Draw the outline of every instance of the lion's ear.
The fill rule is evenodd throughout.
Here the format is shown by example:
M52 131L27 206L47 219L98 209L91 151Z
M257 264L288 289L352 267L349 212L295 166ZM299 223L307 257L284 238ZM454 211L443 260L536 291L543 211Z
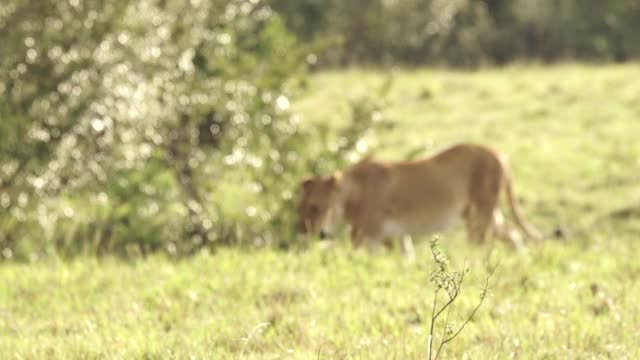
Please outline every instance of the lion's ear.
M313 185L313 184L315 180L313 177L309 177L304 179L300 182L299 188L303 190L303 192L308 193Z
M339 172L337 172L327 178L326 183L329 187L334 188L339 185L340 182L342 178L342 174Z

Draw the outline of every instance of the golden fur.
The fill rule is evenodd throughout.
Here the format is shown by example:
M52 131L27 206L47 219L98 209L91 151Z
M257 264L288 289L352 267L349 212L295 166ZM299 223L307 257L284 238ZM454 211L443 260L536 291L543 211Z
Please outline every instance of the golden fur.
M371 159L366 159L347 168L325 177L315 177L304 180L301 185L302 195L298 208L299 230L306 233L320 233L327 224L343 219L351 226L352 241L356 247L365 244L370 245L383 242L386 238L405 235L424 235L445 230L459 218L465 219L469 240L480 243L484 241L500 222L499 203L500 192L504 190L516 223L529 238L539 238L538 232L526 224L519 212L514 198L508 164L505 156L486 146L474 144L460 144L451 147L431 157L414 161L384 162Z

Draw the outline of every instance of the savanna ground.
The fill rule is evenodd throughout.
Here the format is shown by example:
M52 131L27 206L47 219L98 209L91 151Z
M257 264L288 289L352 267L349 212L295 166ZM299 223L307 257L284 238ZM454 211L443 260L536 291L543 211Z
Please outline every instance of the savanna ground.
M467 244L461 228L441 234L441 246L455 269L467 264L471 270L453 317L455 325L477 303L482 283L491 264L499 264L490 286L490 297L460 336L444 348L441 358L638 358L640 264L637 260L640 224L640 68L635 64L618 66L557 65L552 67L520 66L474 72L439 70L394 71L388 114L398 125L379 137L379 156L389 159L400 158L422 146L425 155L456 141L481 141L507 152L511 158L516 190L527 218L546 234L561 229L564 239L551 239L520 254L497 242L478 247ZM425 358L433 291L429 276L434 267L427 238L417 243L417 262L410 263L398 253L366 254L351 251L345 239L327 250L316 243L290 251L225 249L177 261L158 255L134 262L108 258L61 261L50 259L32 264L7 263L0 266L0 353L3 358L367 358L389 359ZM347 100L377 90L390 74L373 71L342 71L317 74L311 78L308 95L294 105L306 121L330 121L338 126L348 114Z

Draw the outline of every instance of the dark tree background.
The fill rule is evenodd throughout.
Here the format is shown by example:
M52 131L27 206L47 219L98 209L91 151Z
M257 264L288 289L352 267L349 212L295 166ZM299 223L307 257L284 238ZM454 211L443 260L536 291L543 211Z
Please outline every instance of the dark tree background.
M593 61L621 61L638 58L640 54L640 43L634 35L640 31L640 1L632 0L435 0L270 0L273 7L282 15L291 31L304 40L331 39L331 44L321 55L321 62L327 65L366 63L378 64L401 63L416 65L425 64L441 64L470 67L485 64L502 64L510 61L524 59L550 61L573 59Z

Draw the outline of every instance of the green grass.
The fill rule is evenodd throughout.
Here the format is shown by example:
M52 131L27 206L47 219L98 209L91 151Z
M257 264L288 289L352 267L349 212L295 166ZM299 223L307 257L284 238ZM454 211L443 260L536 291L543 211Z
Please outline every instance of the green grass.
M457 269L466 262L472 270L457 309L463 314L476 304L488 263L501 263L492 281L491 296L459 338L449 344L441 358L497 359L508 358L638 358L637 331L640 327L640 264L637 260L640 221L640 70L636 64L621 66L593 66L515 67L475 72L424 70L394 72L388 114L398 125L378 139L383 149L378 154L387 159L399 158L417 146L426 146L425 155L456 141L482 141L509 154L524 214L546 234L560 227L568 235L564 241L551 240L520 255L497 243L481 247L468 245L460 228L442 234L441 246ZM425 359L430 308L434 293L428 278L433 267L427 240L417 244L418 262L409 264L399 253L367 254L351 251L344 241L326 250L315 244L305 251L289 251L228 249L179 261L158 256L132 262L113 259L79 259L65 263L51 259L31 264L6 263L0 266L0 354L5 358L286 358ZM309 96L294 105L306 121L342 122L347 115L347 100L375 91L389 74L365 71L319 73L310 82Z

